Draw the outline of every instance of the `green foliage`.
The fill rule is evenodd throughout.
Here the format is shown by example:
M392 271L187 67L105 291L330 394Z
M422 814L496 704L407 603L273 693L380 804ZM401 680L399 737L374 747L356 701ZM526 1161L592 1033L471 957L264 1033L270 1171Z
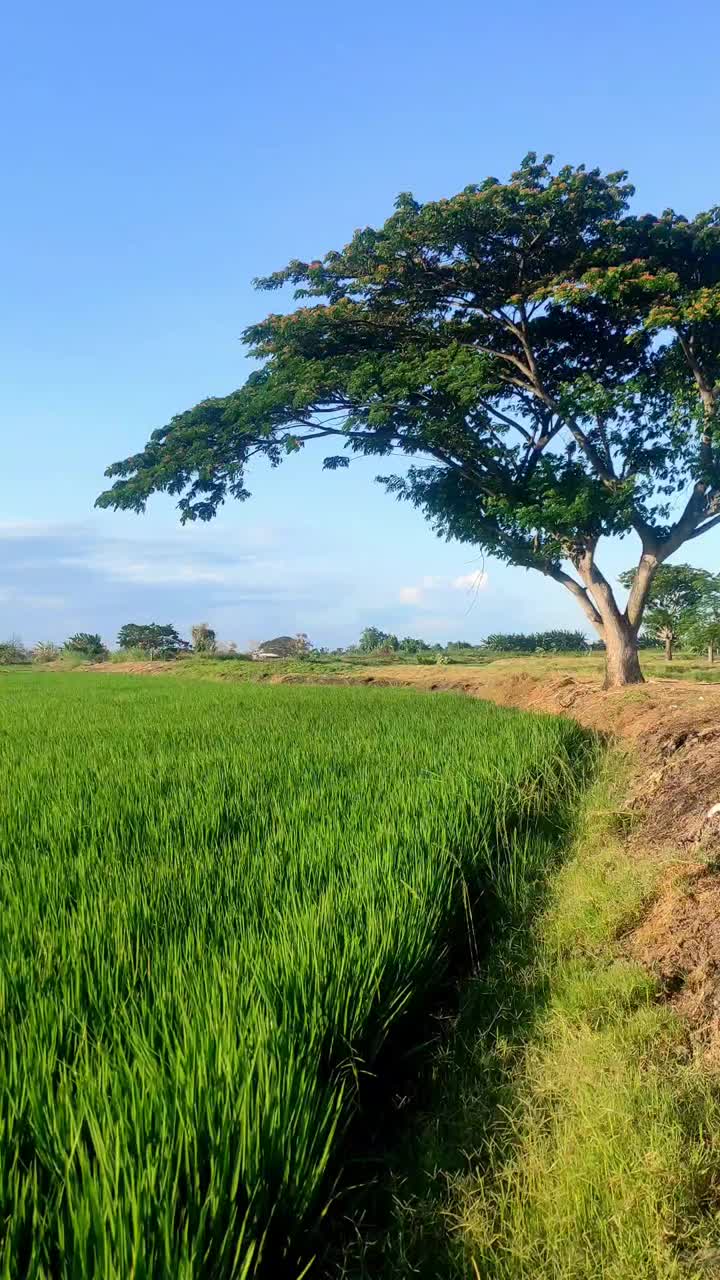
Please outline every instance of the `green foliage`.
M139 651L150 657L172 658L191 648L187 641L182 640L174 627L170 624L143 624L127 623L118 632L118 645L121 650Z
M349 1123L364 1103L364 1083L374 1074L391 1073L397 1032L412 1039L414 1023L447 971L450 947L458 960L469 945L465 921L468 902L495 896L510 909L547 853L543 831L561 829L594 746L578 726L560 719L524 716L460 698L424 699L406 691L238 687L170 680L107 682L7 674L3 683L4 731L0 741L0 848L12 851L12 875L5 876L0 993L4 1014L0 1053L0 1211L5 1228L1 1258L8 1277L129 1277L298 1275L318 1247L316 1229L335 1189Z
M206 623L195 624L191 629L192 648L195 653L210 654L215 654L217 647L216 632Z
M531 654L539 652L560 653L586 653L589 648L587 639L583 633L564 630L551 630L546 632L530 633L495 633L488 636L483 644L485 648L498 652Z
M682 647L692 653L706 652L711 663L720 648L720 575L716 575L714 579L706 585L699 600L691 614L683 624L682 633Z
M280 636L264 642L258 646L256 653L259 658L265 655L284 658L303 658L307 656L313 647L305 633L299 633L294 636Z
M113 485L98 498L99 506L140 511L157 491L176 495L182 520L211 519L227 497L247 499L246 465L260 453L275 467L314 441L335 438L341 452L325 457L325 468L347 466L353 455L404 455L414 461L403 474L381 480L389 492L418 506L440 534L478 546L511 563L537 568L569 588L599 631L619 624L604 589L593 594L590 569L599 537L635 531L664 558L719 519L720 437L716 405L720 376L720 213L716 208L689 221L672 211L638 216L627 212L632 190L625 173L552 164L531 152L505 183L491 177L448 198L424 203L403 192L383 226L358 230L344 248L308 262L296 261L256 283L266 291L293 285L298 306L291 314L273 313L244 332L250 356L263 362L238 392L202 402L154 432L144 450L108 468ZM642 609L640 599L628 626L636 634ZM561 565L573 563L582 581L569 577ZM691 495L676 518L676 499L689 491Z
M393 634L385 632L376 627L367 627L362 632L358 645L359 650L364 653L370 653L380 650L397 651L400 647L400 643L397 637Z
M25 649L20 639L16 636L11 636L6 640L0 642L0 665L18 665L26 663L30 661L30 655Z
M712 662L716 654L720 649L720 618L703 620L697 619L692 622L683 630L682 641L683 653L686 649L690 653L707 653Z
M422 639L406 636L399 641L398 652L411 655L429 650L429 645Z
M78 656L87 660L96 660L105 658L108 652L99 633L76 633L67 639L63 647L66 653Z
M61 647L53 642L47 641L37 643L32 650L32 661L38 663L47 663L56 661L60 658L62 651Z
M597 787L588 796L577 846L549 883L545 910L539 913L537 888L525 919L498 931L480 974L461 989L459 1018L435 1055L418 1114L389 1156L388 1217L374 1233L361 1221L344 1275L362 1280L404 1280L411 1275L458 1280L691 1280L713 1275L720 1242L718 1217L708 1210L708 1191L720 1177L720 1151L714 1137L720 1126L720 1102L715 1071L687 1049L687 1028L669 1007L657 979L627 957L627 936L651 902L666 860L638 859L621 836L627 821L627 760L612 752Z
M650 586L644 621L645 634L652 641L662 641L670 646L680 639L684 628L696 620L698 612L711 597L717 598L720 594L720 582L717 577L708 571L685 564L674 565L662 564L656 571ZM630 569L619 574L619 581L627 588L631 588L635 579L636 570Z

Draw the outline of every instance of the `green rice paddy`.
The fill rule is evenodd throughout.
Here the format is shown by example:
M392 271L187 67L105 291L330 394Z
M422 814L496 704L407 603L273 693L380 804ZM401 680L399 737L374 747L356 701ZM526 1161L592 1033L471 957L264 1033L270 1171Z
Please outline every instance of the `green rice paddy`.
M409 1039L457 956L483 956L485 920L528 895L562 832L591 744L572 722L505 711L453 695L432 697L402 690L219 685L117 676L23 674L0 674L0 1273L6 1280L159 1280L313 1275L349 1152L361 1144L368 1080L392 1081L393 1046Z

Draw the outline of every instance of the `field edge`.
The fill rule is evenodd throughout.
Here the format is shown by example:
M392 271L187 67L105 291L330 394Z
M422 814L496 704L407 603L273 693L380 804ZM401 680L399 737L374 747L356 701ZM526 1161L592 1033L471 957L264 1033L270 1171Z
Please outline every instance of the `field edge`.
M361 1280L397 1280L409 1274L455 1280L472 1275L487 1280L618 1280L713 1275L720 1262L720 1226L716 1205L720 1173L720 1091L716 1066L696 1049L687 1019L674 1006L660 974L651 972L634 945L638 924L647 918L678 855L675 849L642 846L642 811L632 799L648 766L637 753L616 747L607 752L599 777L587 793L571 855L551 877L546 903L532 926L529 947L516 938L506 947L505 1005L496 1019L487 1019L487 994L480 976L466 986L461 1014L436 1062L432 1098L388 1177L390 1216L379 1230L360 1227L353 1253L331 1274Z

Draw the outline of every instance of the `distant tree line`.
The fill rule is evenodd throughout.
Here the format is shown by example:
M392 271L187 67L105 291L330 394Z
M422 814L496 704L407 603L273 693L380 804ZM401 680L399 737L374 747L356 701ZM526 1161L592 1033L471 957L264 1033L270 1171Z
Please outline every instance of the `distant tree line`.
M487 636L483 647L496 652L513 653L567 653L588 652L590 647L586 637L581 631L555 630L533 633L495 633Z
M391 660L415 657L418 662L450 661L462 654L581 654L604 649L603 641L590 642L582 631L558 629L532 632L491 633L482 641L457 640L431 644L419 637L407 636L401 638L376 626L365 627L355 645L333 649L315 649L305 632L283 635L253 646L250 654L238 655L235 644L220 644L213 628L205 621L191 627L191 641L183 639L172 624L127 622L119 630L115 654L111 654L98 633L76 632L61 646L49 641L41 642L29 651L15 635L0 643L0 664L47 663L60 660L94 662L116 659L170 660L191 654L203 657L254 657L260 659L283 658L374 656ZM678 646L688 653L706 653L710 663L720 651L720 575L684 564L663 565L658 568L650 588L644 626L637 639L637 648L663 648L669 662ZM625 589L632 590L636 570L629 570L618 576Z
M183 639L171 623L129 623L123 625L118 633L116 654L124 658L160 659L166 660L190 653L223 656L237 651L237 645L218 645L215 631L206 623L200 623L192 627L192 643ZM17 636L0 643L0 664L18 664L31 662L48 663L63 659L96 662L107 660L113 656L99 633L76 632L61 645L51 641L41 641L28 651Z

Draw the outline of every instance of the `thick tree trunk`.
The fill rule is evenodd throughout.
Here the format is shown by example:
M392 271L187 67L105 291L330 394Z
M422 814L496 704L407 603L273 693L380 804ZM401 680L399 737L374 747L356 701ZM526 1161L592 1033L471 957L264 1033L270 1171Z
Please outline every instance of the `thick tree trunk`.
M708 645L708 664L714 664L715 654L715 647L712 643Z
M634 631L624 620L606 619L603 632L606 649L606 670L604 688L608 689L643 683L644 679L640 667L636 637Z
M665 655L665 659L667 662L671 662L673 658L673 645L674 641L672 636L666 636L664 640Z

